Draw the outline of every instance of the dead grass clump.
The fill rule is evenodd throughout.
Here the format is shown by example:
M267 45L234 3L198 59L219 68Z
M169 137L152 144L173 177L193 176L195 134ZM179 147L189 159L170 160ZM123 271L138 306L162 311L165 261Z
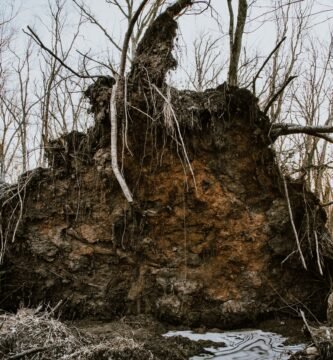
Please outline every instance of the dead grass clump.
M73 359L78 360L82 359L87 360L98 360L105 359L109 360L113 359L126 360L140 360L145 359L150 360L154 360L155 358L151 352L144 349L142 345L136 342L132 339L123 337L117 337L112 340L97 344L91 345L86 346L68 355L64 355L60 360L71 360Z
M69 327L58 320L53 318L51 313L45 311L26 309L20 309L16 315L0 315L0 359L30 359L39 360L54 359L65 360L69 359L82 360L109 359L134 359L153 359L152 353L144 349L142 345L129 338L121 337L116 337L111 340L101 342L99 338L84 333L74 328Z

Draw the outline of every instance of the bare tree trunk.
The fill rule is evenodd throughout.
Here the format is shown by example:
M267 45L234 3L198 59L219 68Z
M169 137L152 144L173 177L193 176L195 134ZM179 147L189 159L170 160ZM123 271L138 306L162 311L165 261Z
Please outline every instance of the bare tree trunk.
M148 0L143 0L140 5L130 22L125 37L122 49L120 68L119 73L116 78L116 82L112 90L112 94L110 100L110 112L111 134L111 159L112 169L117 180L128 202L131 203L133 202L133 198L131 193L125 180L119 169L118 161L118 157L117 150L118 152L117 141L118 132L117 113L118 113L117 108L118 102L123 100L124 94L124 87L127 53L134 26L137 21L139 16L142 11Z
M0 185L3 182L5 182L5 177L4 160L4 156L3 145L4 144L0 143Z
M246 0L239 0L238 6L238 10L237 23L236 29L234 32L234 16L231 2L233 0L227 0L230 19L229 27L230 57L228 80L229 85L236 86L238 85L238 68L241 51L242 41L247 14L248 5Z

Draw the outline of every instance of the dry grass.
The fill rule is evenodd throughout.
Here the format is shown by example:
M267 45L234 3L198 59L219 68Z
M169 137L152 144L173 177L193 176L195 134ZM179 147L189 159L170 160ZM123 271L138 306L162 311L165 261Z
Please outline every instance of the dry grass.
M142 345L130 338L122 337L118 337L102 342L100 338L88 335L74 328L69 327L58 320L52 317L50 312L42 311L39 309L34 310L28 309L20 309L16 315L0 315L0 359L32 359L36 360L57 359L61 360L70 359L80 359L84 360L103 359L154 359L153 355L148 351L144 349Z

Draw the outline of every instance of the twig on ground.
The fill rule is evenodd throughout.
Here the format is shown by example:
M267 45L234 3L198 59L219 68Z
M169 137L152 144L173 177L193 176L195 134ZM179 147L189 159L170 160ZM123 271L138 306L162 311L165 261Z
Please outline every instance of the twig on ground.
M54 345L50 346L40 347L30 349L23 351L22 352L8 357L8 360L20 359L25 357L26 356L46 351L53 348L60 346L58 345Z

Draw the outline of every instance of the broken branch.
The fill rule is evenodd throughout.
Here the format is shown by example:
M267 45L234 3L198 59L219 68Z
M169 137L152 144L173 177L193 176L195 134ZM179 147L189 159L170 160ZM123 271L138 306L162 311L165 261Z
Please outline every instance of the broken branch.
M271 136L274 140L278 137L284 135L298 134L301 133L321 138L333 144L333 137L324 134L333 133L333 126L306 126L291 124L273 124L271 130Z
M274 54L280 47L282 44L286 39L286 37L283 37L278 43L263 63L262 65L255 76L252 83L253 94L255 95L256 90L255 88L256 84L256 80L257 80L261 72L264 68L270 59Z
M330 202L322 204L322 207L325 207L333 205L333 201L330 201Z
M272 105L276 100L283 92L290 82L296 78L298 77L296 76L290 76L281 87L272 97L269 101L264 110L264 114L267 114L268 111Z
M29 355L35 354L41 352L43 352L55 347L56 346L46 346L44 347L39 347L31 349L30 349L23 351L22 352L12 356L8 357L8 360L15 360L23 358ZM59 346L58 344L57 348Z
M23 29L23 32L34 40L41 48L47 52L54 58L64 67L77 77L85 79L89 78L89 79L101 77L98 75L92 75L94 76L80 74L76 71L71 68L51 50L46 46L44 44L36 33L32 30L30 26L27 26L28 32Z
M168 7L166 11L171 17L175 17L180 14L182 10L183 10L187 7L192 5L193 4L193 0L178 0L176 3Z
M78 50L76 50L78 54L80 54L85 59L87 59L109 69L112 73L114 76L118 74L117 73L113 66L106 64L103 62L97 60L91 57L86 54L85 54Z

